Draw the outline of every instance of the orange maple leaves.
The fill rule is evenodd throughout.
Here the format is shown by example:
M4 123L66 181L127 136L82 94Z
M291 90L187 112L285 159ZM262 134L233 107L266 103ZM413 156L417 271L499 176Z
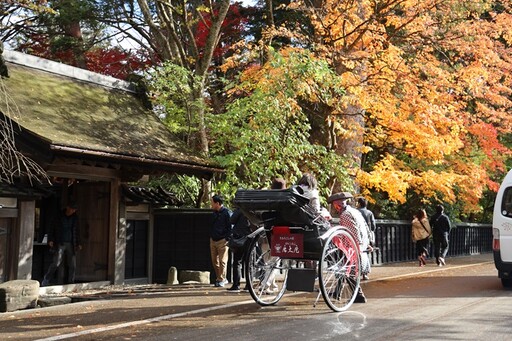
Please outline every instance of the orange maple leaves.
M496 190L496 185L491 179L496 172L505 172L505 159L510 156L510 150L500 142L500 136L511 132L511 62L512 18L508 2L499 8L489 1L462 2L458 1L419 0L399 1L352 1L326 0L321 9L308 7L305 2L303 9L308 10L315 29L316 41L323 42L318 54L329 60L341 77L343 86L347 89L346 103L359 106L365 115L364 151L373 155L371 164L365 164L357 173L357 181L363 193L385 192L391 200L404 203L413 192L426 201L460 202L466 211L479 210L478 201L485 189ZM337 113L337 120L347 120L342 111Z

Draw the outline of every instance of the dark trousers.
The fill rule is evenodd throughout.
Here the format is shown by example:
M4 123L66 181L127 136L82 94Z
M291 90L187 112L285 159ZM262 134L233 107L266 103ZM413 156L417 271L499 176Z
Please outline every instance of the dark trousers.
M416 248L417 256L428 256L429 254L428 250L429 242L429 237L426 238L421 240L416 241Z
M448 252L449 244L449 232L442 232L440 233L434 233L433 237L434 245L434 252L436 259L436 261L439 265L439 258L445 258Z
M238 248L240 249L236 249L236 251L232 252L233 256L233 278L232 282L233 286L239 287L240 286L240 282L242 275L242 263L245 257L245 248Z
M61 243L58 247L53 256L53 261L43 279L47 282L51 282L55 272L61 265L63 260L65 256L68 267L68 276L67 283L71 284L75 282L75 278L76 260L74 249L72 243Z

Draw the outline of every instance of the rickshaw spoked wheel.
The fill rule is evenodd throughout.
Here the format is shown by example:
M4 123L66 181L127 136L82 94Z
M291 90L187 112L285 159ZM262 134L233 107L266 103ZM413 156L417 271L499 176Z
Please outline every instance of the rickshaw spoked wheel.
M336 230L331 232L325 240L319 265L319 284L322 295L326 304L334 311L340 312L348 309L354 301L360 286L360 260L359 247L350 232L340 226L332 228Z
M245 264L246 276L246 285L253 299L259 304L263 306L275 305L282 297L286 290L286 283L288 272L287 261L271 255L271 249L266 231L262 231L251 240L247 252Z

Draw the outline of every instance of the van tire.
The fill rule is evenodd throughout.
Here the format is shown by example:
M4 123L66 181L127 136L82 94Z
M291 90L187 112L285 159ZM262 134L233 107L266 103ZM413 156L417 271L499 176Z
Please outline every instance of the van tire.
M501 278L501 281L504 288L512 288L512 279L510 278Z

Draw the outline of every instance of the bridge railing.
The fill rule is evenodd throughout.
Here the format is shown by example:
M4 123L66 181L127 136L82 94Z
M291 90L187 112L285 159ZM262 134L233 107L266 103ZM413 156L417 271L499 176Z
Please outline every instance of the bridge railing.
M376 239L376 244L377 250L371 254L372 264L380 264L416 260L415 243L412 242L411 233L411 222L400 220L377 220ZM460 223L458 224L452 224L452 228L450 232L448 256L459 256L483 253L492 252L492 224ZM433 244L431 241L430 246L430 255L433 256Z

